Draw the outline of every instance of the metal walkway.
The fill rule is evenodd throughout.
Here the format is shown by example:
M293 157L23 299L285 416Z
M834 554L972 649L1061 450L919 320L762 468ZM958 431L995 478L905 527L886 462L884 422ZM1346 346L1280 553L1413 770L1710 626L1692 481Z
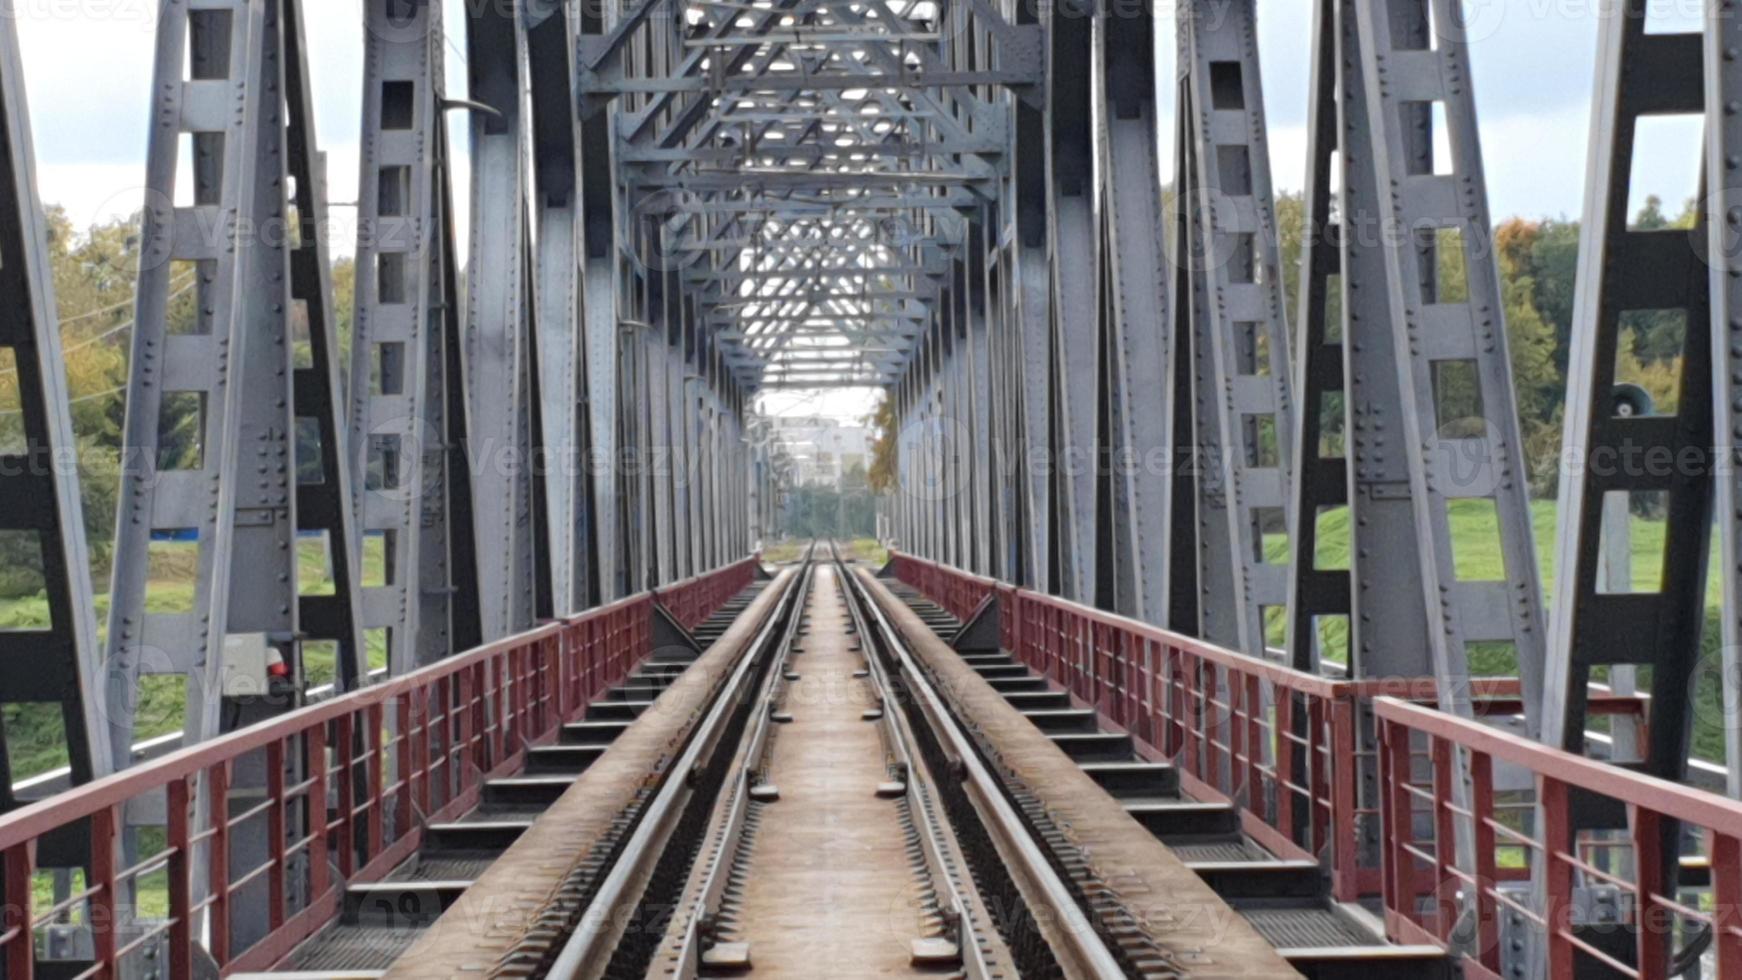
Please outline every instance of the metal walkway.
M1372 969L1407 971L1410 976L1451 978L1453 963L1438 945L1400 947L1387 941L1383 923L1357 904L1337 902L1317 860L1279 858L1243 831L1239 807L1227 800L1200 801L1182 793L1177 767L1140 755L1130 733L1111 729L1093 708L1081 706L1071 695L1004 652L963 652L961 658L1121 804L1136 821L1162 842L1246 918L1293 965L1314 977L1371 975ZM946 643L956 640L962 621L912 586L896 581L889 586Z
M337 921L297 948L279 969L258 976L301 973L315 976L376 975L391 966L527 828L553 805L572 784L694 659L665 654L648 659L587 707L581 720L563 724L554 743L529 747L521 770L484 781L479 805L454 820L426 823L418 852L380 881L347 886ZM766 584L760 581L743 589L712 614L695 632L710 646L744 610Z

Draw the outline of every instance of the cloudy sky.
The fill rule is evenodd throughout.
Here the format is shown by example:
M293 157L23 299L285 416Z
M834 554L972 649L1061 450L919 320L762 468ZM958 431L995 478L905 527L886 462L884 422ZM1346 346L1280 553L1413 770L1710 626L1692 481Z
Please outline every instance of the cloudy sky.
M80 226L132 212L140 205L156 0L12 0L17 7L43 198L63 206ZM1598 11L1608 0L1464 0L1476 36L1472 57L1492 212L1496 216L1577 216L1582 205ZM359 97L361 86L361 0L308 0L310 41L320 143L329 155L330 197L337 202L354 201L356 193ZM1304 166L1312 0L1263 0L1259 5L1261 58L1275 183L1280 190L1300 187ZM1699 127L1691 120L1660 123L1642 142L1636 169L1644 188L1676 203L1693 195L1697 174ZM447 8L449 91L464 90L462 0L443 0ZM1697 24L1700 0L1651 0L1651 29L1678 29ZM1163 134L1171 134L1174 31L1165 16L1158 40L1162 61ZM456 177L465 178L463 140L456 145ZM333 209L341 228L352 218L349 209ZM820 405L830 412L841 398L826 398Z

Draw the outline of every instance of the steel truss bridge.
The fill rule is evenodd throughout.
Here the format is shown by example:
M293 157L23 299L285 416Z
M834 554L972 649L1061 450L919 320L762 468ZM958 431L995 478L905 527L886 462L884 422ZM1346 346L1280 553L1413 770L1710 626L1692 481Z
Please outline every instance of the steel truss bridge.
M1367 907L1392 942L1443 947L1473 976L1741 975L1742 787L1742 731L1727 714L1728 767L1689 762L1700 683L1734 705L1742 635L1742 192L1742 23L1734 3L1708 0L1702 32L1647 33L1644 0L1622 0L1602 21L1564 433L1576 466L1561 474L1553 597L1540 580L1471 76L1472 42L1454 2L1316 0L1299 306L1286 304L1252 1L1125 4L1077 0L469 0L457 25L431 0L363 0L364 86L354 328L341 339L331 276L334 242L311 91L305 0L164 0L159 6L120 493L105 623L93 594L60 332L13 9L0 13L0 347L14 365L21 438L0 450L0 534L36 547L50 624L0 633L0 742L28 709L59 721L68 769L22 780L0 750L3 976L189 976L273 967L324 924L338 879L369 880L416 849L431 790L430 706L465 703L476 768L491 771L571 719L663 641L692 633L749 581L744 559L774 527L778 476L756 395L776 389L884 388L898 418L894 577L1230 805L1265 847L1321 864L1338 900ZM1705 118L1702 197L1692 230L1636 230L1626 220L1638 121L1665 113ZM1626 314L1667 309L1686 317L1676 409L1656 412L1614 376ZM1457 505L1490 513L1505 567L1490 580L1460 576L1448 514ZM1648 495L1668 514L1657 590L1633 590L1627 509ZM141 691L165 679L187 690L180 736L141 740ZM1168 133L1157 107L1156 17L1176 18L1178 113ZM170 609L147 589L166 546L196 554L191 595ZM1318 567L1318 514L1349 511L1348 567ZM1721 664L1701 660L1708 568L1721 571ZM198 451L166 454L163 420L194 405ZM332 588L305 589L297 542L323 542ZM334 684L310 689L305 659L318 648L336 661ZM1476 651L1503 651L1514 676L1471 677ZM465 128L470 185L456 188L449 128ZM464 49L466 91L446 87L449 48ZM192 325L170 315L184 282L195 286ZM137 898L152 874L167 880L161 909ZM454 226L462 193L469 222L463 264ZM1675 466L1596 465L1659 455Z

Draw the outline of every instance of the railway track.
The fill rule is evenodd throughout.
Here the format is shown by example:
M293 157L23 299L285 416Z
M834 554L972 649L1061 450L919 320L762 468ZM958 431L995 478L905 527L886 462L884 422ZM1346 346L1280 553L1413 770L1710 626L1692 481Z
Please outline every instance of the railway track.
M830 543L819 542L808 551L786 597L670 771L679 774L654 794L547 972L557 977L684 978L754 973L771 976L1095 977L1172 974L1132 959L1099 928L1053 855L977 754Z

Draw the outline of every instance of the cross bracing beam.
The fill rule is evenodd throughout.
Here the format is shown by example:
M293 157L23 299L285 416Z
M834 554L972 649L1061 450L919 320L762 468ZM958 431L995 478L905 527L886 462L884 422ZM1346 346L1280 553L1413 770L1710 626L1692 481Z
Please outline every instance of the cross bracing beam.
M809 193L827 190L844 190L852 192L847 199L857 200L865 190L891 187L912 191L928 187L952 188L972 183L979 175L969 173L964 169L935 168L917 172L867 172L839 173L767 170L752 167L725 171L693 171L639 179L634 182L641 187L672 187L693 192L730 191L742 194L760 194L768 191L789 190Z
M734 75L717 79L681 78L601 80L583 87L583 93L593 98L626 94L726 92L753 94L793 91L837 91L873 88L901 89L1033 84L1037 78L1031 70L931 71L871 72L858 73L844 72L802 73L787 71L773 71L758 75Z
M751 186L743 188L744 196L693 199L680 202L677 208L699 214L767 213L785 219L796 217L831 217L841 214L863 214L877 212L903 212L939 210L947 213L980 203L984 199L969 186L951 186L935 188L932 193L849 193L831 195L819 192L802 198L772 196L765 190Z
M1002 143L994 138L983 137L974 139L906 140L886 140L838 145L833 143L759 142L751 146L728 146L701 148L662 149L626 146L619 159L637 178L655 168L682 162L704 167L725 170L758 164L771 165L777 161L790 165L818 163L833 165L862 162L865 157L914 161L952 158L962 154L993 155L1002 150ZM732 117L741 121L770 121L755 114L739 116ZM796 110L789 118L804 119L809 113Z
M813 310L799 313L775 313L755 311L724 315L710 319L709 325L742 324L748 329L761 328L784 335L785 331L779 328L786 324L827 326L837 324L862 323L897 324L926 322L927 314L891 310L855 312Z

